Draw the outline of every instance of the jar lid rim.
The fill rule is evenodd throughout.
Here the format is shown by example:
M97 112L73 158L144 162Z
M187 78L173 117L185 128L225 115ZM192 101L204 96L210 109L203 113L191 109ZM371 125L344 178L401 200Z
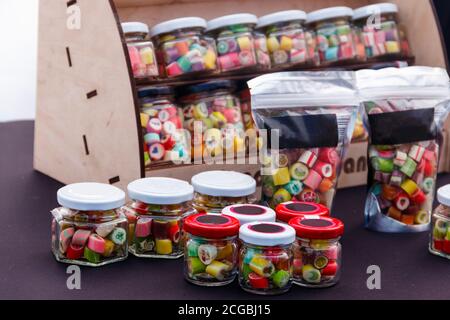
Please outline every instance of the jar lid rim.
M199 193L211 196L218 196L239 197L251 195L256 191L256 182L254 178L246 174L233 171L226 171L216 170L214 171L206 171L193 176L191 180L191 183L195 191Z
M287 223L293 218L298 217L309 215L328 216L330 215L330 211L325 205L308 202L290 201L288 202L282 203L276 206L275 211L276 211L277 219ZM299 211L291 206L303 206L305 207L303 211ZM311 208L305 208L309 206Z
M344 225L341 220L334 218L321 216L307 215L303 216L294 218L289 221L289 225L294 228L296 233L297 237L301 238L310 239L334 239L339 237L343 235L344 229Z
M268 246L287 245L292 244L295 240L295 230L290 226L286 224L275 222L253 222L242 225L239 230L239 238L246 243L255 245L264 246Z
M263 206L255 204L234 204L236 205L231 205L224 208L221 213L224 215L231 216L239 220L241 225L251 222L259 221L260 222L275 222L276 216L275 211L268 207ZM252 214L246 214L237 210L243 207L249 207L262 210L260 212Z
M197 214L191 215L184 220L183 225L183 230L186 232L198 237L202 237L206 238L217 239L224 238L232 236L237 236L239 231L239 220L233 217L224 215L210 214L201 213ZM207 219L212 221L202 221ZM217 223L214 223L214 219L215 219Z
M227 26L242 24L250 24L255 25L258 23L258 19L255 15L248 13L237 13L239 14L234 14L222 16L212 19L207 22L207 31L211 31Z
M307 15L304 11L300 10L286 10L284 11L280 11L265 15L258 18L258 21L257 28L260 28L268 26L275 23L295 21L299 20L300 21L305 22L307 19Z
M122 23L121 24L122 30L124 34L131 33L144 33L148 34L149 32L149 28L147 24L140 22L124 22Z
M381 14L390 13L398 13L398 7L396 4L392 3L376 3L378 4L374 4L366 6L361 7L354 10L353 20L357 20L363 18L365 18L377 13Z
M450 206L450 184L444 186L439 188L437 192L437 199L439 203L446 206Z
M205 19L198 17L182 17L184 18L179 18L165 21L158 24L151 28L150 33L150 37L154 37L158 35L181 29L192 28L200 28L205 29L207 25Z
M353 11L351 8L343 6L339 6L337 7L331 7L318 10L308 13L307 18L307 23L312 23L329 19L341 17L348 17L352 18L353 16Z

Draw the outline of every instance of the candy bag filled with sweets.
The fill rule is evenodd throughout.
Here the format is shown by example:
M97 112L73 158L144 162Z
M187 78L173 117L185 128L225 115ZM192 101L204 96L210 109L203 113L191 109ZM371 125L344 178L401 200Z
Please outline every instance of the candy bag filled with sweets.
M450 105L449 77L445 69L425 67L409 67L400 69L390 68L378 70L361 70L356 73L357 85L365 111L365 121L369 129L368 168L368 191L365 207L365 224L367 228L383 232L425 232L429 226L437 175L442 126L448 114Z
M354 72L328 72L288 72L263 75L248 82L251 93L252 113L261 136L265 142L263 150L261 175L263 188L263 200L272 207L287 201L296 201L320 203L331 209L342 159L352 136L359 103L355 87Z

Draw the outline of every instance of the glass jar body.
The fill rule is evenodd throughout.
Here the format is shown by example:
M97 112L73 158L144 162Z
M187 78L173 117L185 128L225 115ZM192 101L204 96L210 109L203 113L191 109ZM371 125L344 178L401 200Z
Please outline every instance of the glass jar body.
M431 221L432 225L432 230L430 238L429 251L434 254L445 258L450 259L450 207L441 204L434 210Z
M133 76L138 79L145 78L156 79L159 75L158 67L155 52L154 46L151 40L147 40L147 34L143 33L134 33L130 34L125 34L125 40L127 44L128 51L130 59Z
M195 192L194 194L193 205L195 209L199 212L208 213L213 213L220 214L222 211L222 209L230 205L239 204L251 204L256 202L256 197L254 194L246 196L237 197L221 196L212 196Z

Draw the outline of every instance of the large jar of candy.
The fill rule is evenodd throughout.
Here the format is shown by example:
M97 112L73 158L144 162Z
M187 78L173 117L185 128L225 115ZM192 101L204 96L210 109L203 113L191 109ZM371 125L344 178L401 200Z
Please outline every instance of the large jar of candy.
M270 208L263 206L255 204L238 204L225 207L222 211L222 215L232 216L240 221L240 225L253 222L275 222L275 218L276 216L275 211Z
M184 232L185 254L184 274L187 281L198 285L207 286L222 286L230 283L235 279L237 272L237 238L239 230L239 221L233 217L216 215L198 214L190 216L186 219L183 228Z
M365 55L368 59L373 58L385 57L392 55L400 55L401 51L401 47L397 20L398 6L391 3L381 3L367 6L354 10L354 15L353 17L357 35L363 44L365 49Z
M184 181L171 178L154 177L135 180L128 185L128 193L130 198L133 199L128 211L133 213L127 214L132 234L132 243L130 243L130 252L136 256L141 257L166 258L174 259L183 256L183 248L181 240L181 232L184 219L196 211L192 208L191 202L193 195L193 189L191 185Z
M135 78L155 78L159 75L157 62L154 47L152 41L148 39L149 29L146 24L138 22L126 22L121 24L127 46L131 64L132 71Z
M184 128L188 130L191 134L193 142L200 141L199 145L195 144L193 149L195 158L199 157L203 157L205 151L208 155L216 156L225 151L230 154L244 150L244 142L243 138L244 130L239 98L233 94L235 87L231 81L225 80L214 80L208 82L187 87L181 90L183 97L179 98L183 105L184 121Z
M239 233L239 237L241 241L241 246L239 256L239 285L246 291L257 294L266 295L280 294L289 290L291 286L292 268L292 245L295 239L295 232L293 228L287 225L274 222L253 222L241 226Z
M190 142L182 127L183 119L183 113L173 100L173 92L170 87L160 86L151 86L138 89L138 95L141 109L140 116L141 124L144 140L144 158L146 167L151 163L162 160L171 161L177 161L189 158Z
M222 209L230 205L239 204L249 204L256 202L256 198L255 194L256 188L256 181L250 176L242 173L231 171L206 171L193 176L191 182L194 188L195 193L194 198L194 207L200 212L215 213L220 214Z
M213 39L206 37L203 33L206 27L206 20L196 17L186 17L167 21L158 24L151 29L150 34L157 48L157 54L160 70L160 74L170 78L212 73L217 70L216 62L217 58L215 47Z
M354 42L354 33L352 25L353 9L346 7L332 7L315 11L308 14L308 22L315 30L321 65L333 62L340 62L356 59L356 50Z
M437 192L437 198L439 205L434 211L432 217L432 229L430 242L429 249L431 253L450 259L450 185L446 185L446 186L439 188Z
M308 216L293 218L289 223L296 231L297 239L293 247L294 260L293 261L293 280L295 284L306 287L314 287L316 288L334 286L339 280L341 269L341 246L339 240L343 233L344 229L344 225L340 220L330 217Z
M260 17L258 23L257 28L261 30L266 34L267 40L267 45L271 59L272 67L278 67L282 68L305 65L308 60L308 52L304 24L307 18L306 12L299 10L289 10L274 13Z
M283 203L277 205L276 210L276 217L279 222L288 223L292 219L298 217L303 217L307 215L321 216L329 216L330 214L329 210L326 206L319 204L308 202L298 202L291 201Z
M254 29L258 21L257 17L251 14L243 13L224 16L208 21L208 25L207 32L216 39L216 43L218 55L218 62L221 72L263 69L270 68L270 60L267 48L266 37L262 34L258 34Z
M128 248L127 235L128 225L127 220L121 211L121 207L125 204L125 193L114 186L97 183L77 183L68 185L58 190L57 195L58 203L62 206L52 210L52 251L57 261L72 264L91 266L99 266L126 259L128 255Z

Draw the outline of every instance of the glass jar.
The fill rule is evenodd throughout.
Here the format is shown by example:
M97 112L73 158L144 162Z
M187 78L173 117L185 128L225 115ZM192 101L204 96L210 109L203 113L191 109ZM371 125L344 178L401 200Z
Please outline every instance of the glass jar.
M136 256L148 258L162 258L175 259L183 256L183 247L181 239L181 232L184 219L195 212L191 204L193 193L193 187L188 183L178 179L158 177L151 177L133 181L128 186L128 195L133 201L129 207L134 211L134 217L128 214L128 219L132 228L133 240L130 246L130 252Z
M293 264L293 280L295 284L305 287L320 288L333 286L339 281L341 270L341 246L339 240L344 230L344 224L339 220L331 217L311 216L304 216L291 219L288 224L295 229L297 237L293 247L293 253L294 257Z
M138 89L138 95L140 103L140 117L143 137L144 139L144 155L145 165L149 166L151 162L164 161L177 161L190 158L190 142L182 126L183 122L183 111L173 102L173 91L170 87L160 86L151 86Z
M241 246L239 254L239 285L246 291L257 294L266 295L280 294L288 291L291 287L292 269L292 244L295 239L295 232L293 228L287 225L274 222L253 222L241 226L239 233L239 237L241 241Z
M256 198L255 194L256 188L256 180L247 174L231 171L206 171L193 176L191 182L194 188L194 206L198 212L213 213L220 214L224 207L236 204L250 204L256 202Z
M146 24L138 22L126 22L121 24L127 46L133 74L134 78L146 78L155 79L159 75L157 63L154 47L152 41L148 39L149 29Z
M325 206L321 204L312 203L308 202L302 202L290 201L277 205L275 209L276 213L276 217L279 222L288 223L292 219L298 217L302 217L307 215L324 216L329 216L330 214L329 209Z
M57 261L72 264L88 266L100 266L126 259L128 255L128 248L127 235L128 225L127 220L120 209L125 204L125 193L114 186L97 183L76 183L65 186L57 191L57 202L62 206L52 210L52 251Z
M186 219L183 227L184 234L185 252L184 274L186 280L197 285L206 286L222 286L231 283L235 279L237 271L237 237L239 230L239 221L232 217L216 215L198 214L190 216Z
M281 68L294 67L305 65L308 60L308 52L306 40L304 24L307 18L306 12L298 10L289 10L274 13L260 17L257 28L265 33L267 40L267 44L271 59L271 64L273 68L277 67Z
M377 58L401 54L401 46L398 27L397 17L398 9L397 5L390 3L381 3L362 7L355 10L353 18L356 32L359 39L363 39L360 41L364 46L365 50L365 54L368 59ZM372 18L375 15L379 15L379 22L378 17Z
M179 99L183 105L184 121L184 128L191 133L194 154L194 158L201 158L205 155L217 156L225 152L231 154L242 152L244 148L244 126L238 97L233 94L235 87L231 81L225 80L215 80L204 83L190 86L181 91L183 96Z
M254 29L258 21L257 17L251 14L242 13L240 14L227 15L208 21L207 33L213 37L216 41L218 56L218 64L221 72L238 71L255 71L258 69L266 69L270 68L270 59L268 53L266 40L263 34L255 32Z
M232 216L240 221L240 225L253 222L275 222L275 211L270 208L264 206L253 204L235 204L237 205L226 206L222 211L222 215Z
M446 186L439 188L437 192L437 198L439 205L434 211L432 217L432 229L429 247L429 251L434 254L450 259L450 185L446 185Z
M328 64L334 62L340 62L354 60L356 57L356 50L354 42L354 35L352 23L353 11L351 8L345 7L332 7L315 11L308 14L308 23L315 29L320 61L321 64Z
M217 57L214 40L204 35L203 33L206 27L206 20L196 17L186 17L167 21L158 24L151 29L150 35L157 47L157 55L161 74L169 78L184 77L194 75L204 75L214 73L217 69L216 61Z

